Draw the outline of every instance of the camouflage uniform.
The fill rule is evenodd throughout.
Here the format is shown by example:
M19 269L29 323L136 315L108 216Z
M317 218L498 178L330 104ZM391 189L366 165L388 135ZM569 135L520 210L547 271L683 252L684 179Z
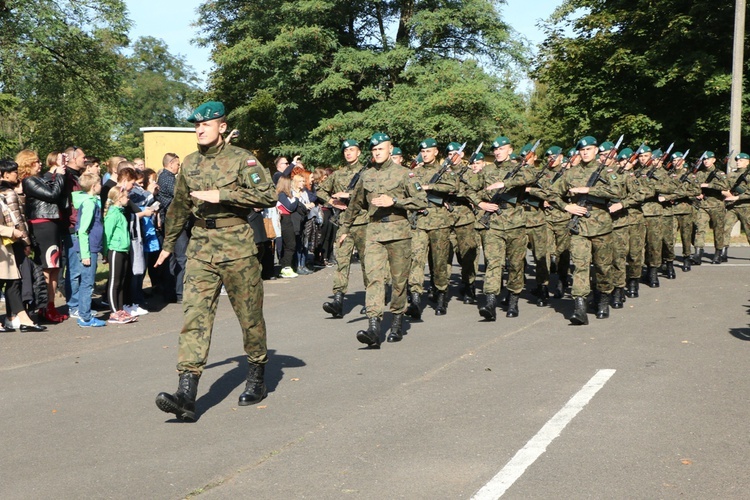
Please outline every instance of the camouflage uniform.
M454 208L452 215L452 231L455 236L455 245L461 270L461 277L465 295L474 286L477 270L478 242L478 237L475 227L476 221L475 208L469 198L475 193L466 179L471 173L466 167L462 167L462 173L458 174L459 182L458 193L454 196L449 197L449 202Z
M627 279L627 297L638 297L638 286L644 262L644 251L646 235L646 224L642 208L642 204L648 193L641 178L632 170L623 173L624 183L624 191L623 196L620 200L626 213L624 222L619 220L621 216L617 211L613 216L615 244L615 253L614 258L618 261L612 263L615 270L613 275L614 287L622 287L622 271ZM621 224L625 229L625 234L621 233Z
M192 215L197 219L187 251L187 264L183 299L184 323L180 334L177 370L182 373L201 374L206 363L216 309L222 285L225 287L243 333L245 351L250 364L257 365L267 363L266 330L263 314L263 288L257 256L257 247L253 243L253 232L245 217L254 209L272 207L278 198L268 172L249 151L223 143L211 148L202 148L184 159L181 172L177 177L174 199L168 210L166 232L163 247L165 251L172 252L176 241L187 219ZM191 191L214 190L220 191L220 203L214 204L198 200L190 196Z
M366 238L365 266L368 274L368 283L366 291L366 300L367 318L382 318L384 310L385 284L389 265L392 282L392 297L390 305L391 313L401 315L406 309L406 286L409 274L411 254L411 239L412 235L407 215L407 210L419 210L427 207L426 195L417 179L410 178L408 169L398 165L389 159L381 164L375 164L363 173L352 195L349 207L342 215L340 234L348 234L353 224L352 214L358 214L360 210L365 210L368 215ZM380 208L370 204L371 199L381 195L386 195L395 199L395 205L385 208Z
M639 186L634 175L626 171L617 175L618 179L616 181L620 187L622 196L619 200L613 199L613 204L618 202L624 205L622 209L611 213L613 229L612 234L613 244L612 267L611 281L615 290L624 289L627 284L627 264L630 256L631 228L636 220L629 207L637 197L639 192ZM642 253L642 247L638 247L639 253Z
M696 197L702 193L699 184L697 184L695 175L689 173L685 182L680 182L680 180L687 171L685 167L672 173L672 177L677 187L677 191L673 194L665 197L672 202L672 210L677 229L681 237L683 261L687 261L691 254L691 247L694 222L694 202L697 202ZM674 246L670 255L674 256ZM672 231L674 234L674 227Z
M747 178L735 189L733 194L739 194L739 199L735 202L731 202L727 204L724 236L724 247L728 247L731 240L731 232L735 224L739 219L749 244L750 242L750 195L749 184ZM731 174L728 179L728 189L733 188L739 178L747 169L739 169Z
M362 269L364 284L366 289L368 283L365 262L365 243L366 225L368 220L367 212L363 210L355 216L348 236L336 250L336 257L337 265L333 282L333 294L339 293L346 294L348 289L351 261L354 249L357 249ZM316 193L319 199L325 203L329 202L334 194L341 192L347 192L353 177L362 169L363 165L358 162L341 167L325 180ZM348 207L344 212L349 211Z
M570 263L570 243L571 235L567 226L571 217L569 213L552 204L543 211L548 230L548 237L550 258L554 258L557 263L558 286L554 296L561 298L568 278ZM548 191L552 189L552 186L558 182L566 170L565 165L562 164L554 169L548 169L544 176L540 182L541 187Z
M676 188L669 179L668 174L663 168L659 167L654 170L650 179L647 175L652 169L645 167L640 171L642 176L641 180L646 196L643 203L642 208L646 224L646 263L649 268L658 268L662 262L662 246L664 239L664 225L662 219L664 208L657 198L661 195L672 193Z
M537 184L527 187L522 203L525 215L525 224L528 240L528 245L532 252L535 263L537 292L546 294L546 288L549 284L549 270L547 258L549 252L548 231L543 208L544 199L548 196L544 190ZM530 170L534 178L546 174L528 165L526 169ZM542 170L546 170L546 166L542 165ZM544 293L541 287L545 287Z
M705 237L710 227L713 228L714 244L717 252L729 244L725 237L725 228L726 212L724 198L721 192L731 188L727 176L722 170L713 167L707 170L701 169L696 175L696 182L699 186L711 178L709 187L701 188L703 197L698 203L698 209L696 215L694 245L697 251L697 256L701 257L705 244ZM694 260L694 264L700 262Z

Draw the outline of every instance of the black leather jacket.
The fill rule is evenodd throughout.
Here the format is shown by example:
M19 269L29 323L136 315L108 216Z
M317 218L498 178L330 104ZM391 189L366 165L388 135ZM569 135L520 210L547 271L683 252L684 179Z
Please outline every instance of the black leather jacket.
M64 176L60 175L54 175L47 173L44 177L38 176L32 176L25 179L22 182L23 191L26 197L25 210L27 220L40 219L52 219L57 220L61 218L59 205L64 201Z

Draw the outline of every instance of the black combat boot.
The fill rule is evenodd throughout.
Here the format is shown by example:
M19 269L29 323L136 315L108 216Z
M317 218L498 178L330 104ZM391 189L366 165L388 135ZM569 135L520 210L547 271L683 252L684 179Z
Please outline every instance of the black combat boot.
M540 288L539 294L537 298L536 305L539 307L543 307L549 305L549 290L547 285L542 285Z
M696 248L696 253L692 255L690 259L694 265L699 266L702 264L702 260L704 253L704 249L702 248Z
M627 285L625 289L625 295L629 298L633 298L637 297L636 286L635 286L638 282L638 278L628 278L627 281Z
M501 296L499 301L499 305L504 308L508 306L510 292L506 289L508 288L503 288L500 294Z
M335 318L343 318L343 304L344 296L343 292L335 292L332 302L324 302L323 307L324 311L330 314Z
M634 280L634 293L632 297L634 298L638 298L639 296L639 288L640 282L637 278L635 279Z
M683 259L683 264L682 268L683 272L690 272L691 270L691 257L689 256L684 256Z
M558 259L557 255L551 255L550 258L550 268L549 270L550 274L555 274L557 273L558 263Z
M721 254L721 262L728 262L728 246L727 246L723 248Z
M676 275L673 261L667 261L666 264L666 275L667 279L676 279Z
M716 249L712 259L712 264L721 264L722 260L722 256L723 250Z
M616 287L613 291L611 298L611 302L612 308L617 309L623 308L624 289L621 287Z
M179 379L178 388L174 394L170 394L163 392L158 394L156 398L156 404L159 409L167 413L172 413L176 415L178 419L186 421L195 421L195 404L199 375L188 372L180 373Z
M367 331L359 330L356 335L357 340L373 349L380 349L380 344L381 322L379 318L375 317L371 318L368 318L369 326Z
M384 303L386 306L391 302L392 294L392 284L388 282L385 286L385 298Z
M446 309L447 297L446 292L442 292L438 291L436 298L435 315L445 315L447 311Z
M403 313L394 315L390 331L386 341L390 343L402 341L403 336L402 328L403 318Z
M463 298L464 304L476 304L476 293L475 289L473 285L466 285L463 291Z
M410 296L411 300L409 305L406 311L406 314L414 319L419 320L421 319L420 298L420 294L417 292L411 292Z
M610 298L609 294L601 293L599 296L599 300L597 308L596 317L598 319L605 319L609 317L609 306Z
M588 325L588 321L586 299L585 297L574 297L574 309L573 313L569 319L573 325Z
M506 317L513 318L518 316L519 314L518 304L519 294L509 293L509 297L506 315Z
M267 388L264 381L265 364L260 364L250 363L246 381L246 385L244 390L239 397L238 404L240 406L246 406L256 404L263 400L267 395Z
M497 299L495 294L486 294L486 301L485 305L479 308L479 312L481 316L485 319L489 321L496 321L496 315Z
M648 285L652 288L656 288L660 287L658 275L658 267L648 267Z

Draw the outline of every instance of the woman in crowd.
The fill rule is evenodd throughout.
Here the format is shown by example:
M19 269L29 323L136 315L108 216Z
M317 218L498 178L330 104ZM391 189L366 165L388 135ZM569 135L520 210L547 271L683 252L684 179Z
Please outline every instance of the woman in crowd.
M281 242L280 273L280 277L285 278L293 278L299 276L292 268L292 261L295 255L296 242L292 214L296 213L298 203L298 199L293 195L291 178L283 176L278 179L276 188L278 199L276 206L280 215Z
M19 169L18 175L25 198L25 215L29 226L31 239L34 249L35 262L42 267L47 285L47 305L40 304L40 316L53 323L58 323L67 319L67 315L60 314L55 307L55 299L58 283L61 253L60 207L65 201L64 185L65 167L49 161L58 154L50 153L47 158L47 163L50 169L43 177L41 173L41 164L37 154L30 150L23 150L16 157Z

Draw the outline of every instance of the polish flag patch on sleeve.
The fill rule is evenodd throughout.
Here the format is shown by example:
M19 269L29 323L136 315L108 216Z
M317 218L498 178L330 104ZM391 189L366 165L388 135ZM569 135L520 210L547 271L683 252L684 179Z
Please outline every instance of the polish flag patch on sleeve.
M247 166L252 167L256 166L257 165L257 161L253 158L251 158L247 160Z

